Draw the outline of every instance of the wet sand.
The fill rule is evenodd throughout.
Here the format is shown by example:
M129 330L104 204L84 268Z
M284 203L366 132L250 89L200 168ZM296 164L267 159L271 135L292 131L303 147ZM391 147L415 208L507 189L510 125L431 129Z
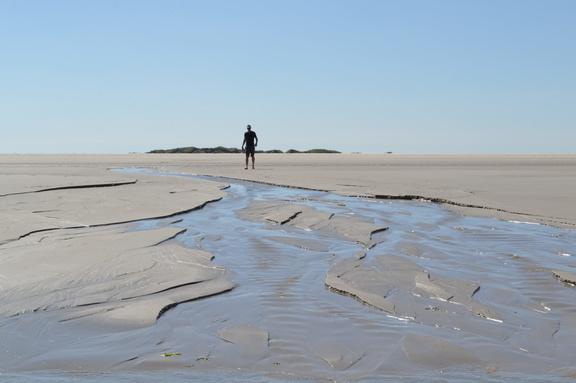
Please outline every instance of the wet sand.
M51 370L76 371L192 370L215 372L236 370L296 377L342 381L391 376L441 376L453 372L472 379L509 374L540 374L551 379L573 376L576 308L574 297L576 238L575 230L471 217L425 202L349 198L338 195L358 193L361 182L328 193L291 189L220 179L162 176L144 171L108 171L110 167L137 165L211 175L218 165L183 165L195 157L139 156L7 157L0 169L0 213L3 217L0 240L0 372ZM297 180L287 169L250 176L271 183L309 182L307 188L330 190L331 174L319 158L319 165L301 165L300 173L310 175L314 167L318 181ZM550 157L538 165L515 164L530 170L532 179L545 169L548 174L571 170L571 158ZM549 209L546 216L525 216L521 221L536 220L559 225ZM251 174L229 169L231 164L220 164L220 173ZM356 164L356 170L342 175L347 184L364 165ZM570 207L560 221L570 222ZM502 212L482 208L503 219ZM567 183L574 181L565 173Z
M208 253L191 250L169 241L186 230L168 227L156 230L133 232L127 223L174 216L201 208L224 197L223 184L140 176L136 179L110 173L104 169L96 168L84 175L76 169L59 167L39 171L28 168L21 173L13 172L3 175L0 217L0 289L2 293L0 315L8 318L41 311L60 312L59 322L87 319L106 325L114 325L124 328L153 325L165 310L179 303L233 289L233 283L226 279L225 272L211 264L212 256Z

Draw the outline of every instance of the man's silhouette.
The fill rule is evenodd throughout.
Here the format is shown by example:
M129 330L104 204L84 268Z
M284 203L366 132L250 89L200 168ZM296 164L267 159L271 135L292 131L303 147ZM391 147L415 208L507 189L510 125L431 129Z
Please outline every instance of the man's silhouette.
M250 155L252 159L252 169L255 169L254 165L255 163L255 149L258 143L258 138L255 132L252 130L251 125L247 125L247 130L244 135L244 140L242 146L242 151L245 151L246 155L245 169L248 169L249 157Z

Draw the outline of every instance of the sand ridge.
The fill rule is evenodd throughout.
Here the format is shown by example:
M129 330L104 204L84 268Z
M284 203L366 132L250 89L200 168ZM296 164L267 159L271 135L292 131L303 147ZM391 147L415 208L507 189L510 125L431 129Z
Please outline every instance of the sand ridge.
M231 290L235 286L227 279L225 270L211 265L211 254L169 243L171 239L182 233L185 229L171 228L133 232L126 223L173 216L196 209L222 198L225 184L165 177L129 176L113 173L102 167L78 169L74 167L38 167L38 175L26 174L33 170L26 168L13 169L2 176L0 191L0 289L2 293L0 314L7 317L40 311L62 310L62 321L91 318L121 326L140 326L153 324L164 311L178 303Z
M172 216L200 208L207 203L217 201L224 195L221 190L227 185L174 178L159 178L140 176L136 180L107 172L106 178L100 182L91 179L90 184L85 183L85 176L73 181L76 176L63 176L63 187L56 186L57 175L49 176L42 176L37 179L29 177L18 178L19 183L9 186L10 192L0 197L0 244L21 238L35 232L66 228L91 227L133 222L148 219ZM14 180L12 176L8 176L8 180ZM42 184L46 180L50 183Z
M211 254L163 242L183 232L183 229L171 228L131 232L123 228L109 229L80 229L38 234L29 237L22 243L13 243L2 246L0 280L1 302L0 315L12 316L41 311L62 310L62 322L82 318L96 319L102 322L113 322L122 327L152 325L163 311L176 303L233 289L233 284L226 279L224 270L211 265Z
M316 230L333 232L363 245L368 248L375 244L371 242L373 234L387 230L387 227L364 221L355 217L345 216L338 216L319 211L313 208L302 205L277 201L261 202L259 201L252 204L238 214L248 219L265 221L283 225L287 224L307 231Z

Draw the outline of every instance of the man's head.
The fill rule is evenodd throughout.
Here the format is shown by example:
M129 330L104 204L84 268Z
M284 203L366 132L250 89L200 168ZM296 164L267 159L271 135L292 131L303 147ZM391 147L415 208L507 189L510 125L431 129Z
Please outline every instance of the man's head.
M251 131L251 127L252 128L250 124L247 125L247 130L250 131Z

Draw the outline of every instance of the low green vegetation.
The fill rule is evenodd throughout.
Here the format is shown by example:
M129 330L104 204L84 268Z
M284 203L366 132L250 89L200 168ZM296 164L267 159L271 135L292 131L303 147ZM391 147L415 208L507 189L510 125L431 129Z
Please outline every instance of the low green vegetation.
M192 146L188 147L183 147L171 149L161 149L153 150L147 153L213 153L242 153L241 149L237 148L229 148L220 146L211 148L199 148ZM291 149L285 152L288 153L340 153L339 151L326 149L313 149L304 151L300 151L293 149ZM285 153L281 150L276 149L272 150L268 150L264 151L260 150L257 150L256 153L276 153L280 154Z
M167 353L162 353L161 356L166 357L170 357L181 356L181 353L179 352L165 352Z
M182 147L171 149L163 149L153 150L148 153L241 153L241 150L237 148L228 148L220 146L212 148L199 148L192 146L188 147Z
M286 152L287 153L318 153L322 154L331 153L340 153L339 151L326 149L312 149L305 151L300 151L293 149L291 149Z

